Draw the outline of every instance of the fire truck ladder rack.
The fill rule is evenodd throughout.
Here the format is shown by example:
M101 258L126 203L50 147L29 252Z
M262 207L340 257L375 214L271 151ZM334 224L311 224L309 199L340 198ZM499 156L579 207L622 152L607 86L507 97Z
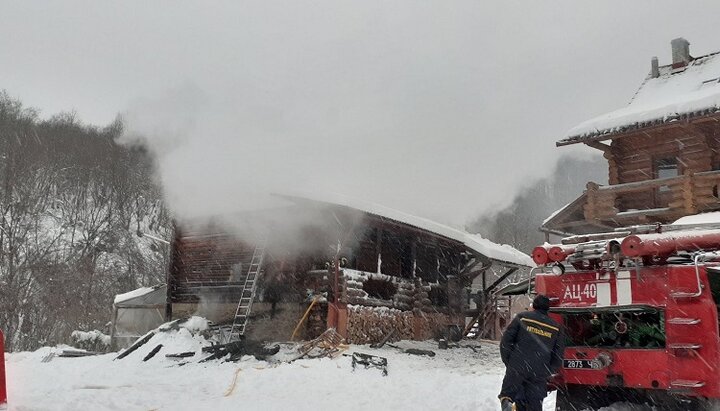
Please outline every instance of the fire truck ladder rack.
M227 342L237 341L245 333L257 287L257 280L261 270L264 258L267 239L262 239L257 242L240 295L240 299L237 307L232 326L229 333Z
M683 312L682 305L693 304L694 298L699 297L703 291L702 283L700 279L699 268L700 261L717 258L717 253L713 252L697 253L694 258L695 272L697 283L697 291L671 291L670 295L680 307L679 312ZM682 362L698 358L702 355L698 351L702 349L702 344L690 340L667 343L667 347L672 353L676 360ZM698 318L675 317L668 319L666 328L673 328L678 327L674 335L679 335L690 336L695 335L689 327L699 324L702 321ZM695 389L700 388L706 385L706 381L682 378L684 375L675 375L676 379L670 381L670 388L681 392L690 389Z

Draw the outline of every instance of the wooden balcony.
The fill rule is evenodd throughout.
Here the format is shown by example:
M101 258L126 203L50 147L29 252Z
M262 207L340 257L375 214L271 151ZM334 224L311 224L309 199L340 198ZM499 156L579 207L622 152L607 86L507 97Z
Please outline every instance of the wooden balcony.
M718 193L720 182L720 171L709 171L669 178L657 179L615 185L603 186L591 182L587 184L586 199L583 209L585 220L589 222L605 222L609 225L625 225L655 222L668 223L680 217L709 211L720 210L720 200Z

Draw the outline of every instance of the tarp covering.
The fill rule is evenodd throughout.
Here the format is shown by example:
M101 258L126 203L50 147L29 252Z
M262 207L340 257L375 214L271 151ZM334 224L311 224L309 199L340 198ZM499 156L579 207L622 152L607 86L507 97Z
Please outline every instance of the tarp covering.
M125 348L141 336L165 322L164 312L166 304L167 286L163 284L152 287L144 287L116 296L113 308L113 317L111 335L113 348Z

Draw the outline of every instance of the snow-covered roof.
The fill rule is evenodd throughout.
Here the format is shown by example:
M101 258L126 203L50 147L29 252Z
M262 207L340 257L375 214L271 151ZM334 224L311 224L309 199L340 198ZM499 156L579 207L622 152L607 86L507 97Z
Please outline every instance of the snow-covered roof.
M671 224L675 226L680 225L690 225L713 224L720 224L720 214L719 210L714 212L710 212L687 216L682 217Z
M143 287L121 294L116 295L114 299L114 305L123 304L143 304L164 302L166 291L166 286L163 284L150 287Z
M560 208L551 213L548 217L544 219L541 225L542 226L543 226L549 221L564 211L571 205L572 205L574 201L571 202L566 204Z
M607 136L658 124L720 112L720 52L693 59L687 66L675 68L670 65L659 67L659 77L653 78L649 75L642 84L628 106L602 115L584 122L571 129L563 140L558 141L558 146L582 142L585 138Z
M340 195L314 194L310 196L302 195L289 197L299 199L338 205L351 208L386 218L437 234L462 243L472 250L494 260L530 267L534 266L532 258L509 245L501 245L488 240L477 234L472 234L460 229L455 228L424 218L405 213L385 206Z

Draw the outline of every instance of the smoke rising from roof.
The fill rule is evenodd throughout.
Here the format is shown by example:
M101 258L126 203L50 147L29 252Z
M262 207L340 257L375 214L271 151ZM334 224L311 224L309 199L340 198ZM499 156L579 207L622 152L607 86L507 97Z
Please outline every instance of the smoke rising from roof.
M0 65L0 75L11 93L50 113L75 108L81 119L106 124L122 109L128 122L129 139L142 135L160 158L160 173L171 207L180 214L208 214L266 204L267 192L334 192L374 202L445 223L463 224L489 208L508 203L529 179L547 176L557 155L574 149L555 149L554 141L579 122L626 104L648 70L647 61L654 54L666 62L669 40L682 34L699 55L719 48L713 19L720 7L716 2L693 2L678 9L674 2L592 3L564 1L550 5L519 2L305 2L285 1L271 2L159 3L138 2L104 3L80 1L44 4L20 3L6 5L0 15L1 55L12 56L13 64Z

